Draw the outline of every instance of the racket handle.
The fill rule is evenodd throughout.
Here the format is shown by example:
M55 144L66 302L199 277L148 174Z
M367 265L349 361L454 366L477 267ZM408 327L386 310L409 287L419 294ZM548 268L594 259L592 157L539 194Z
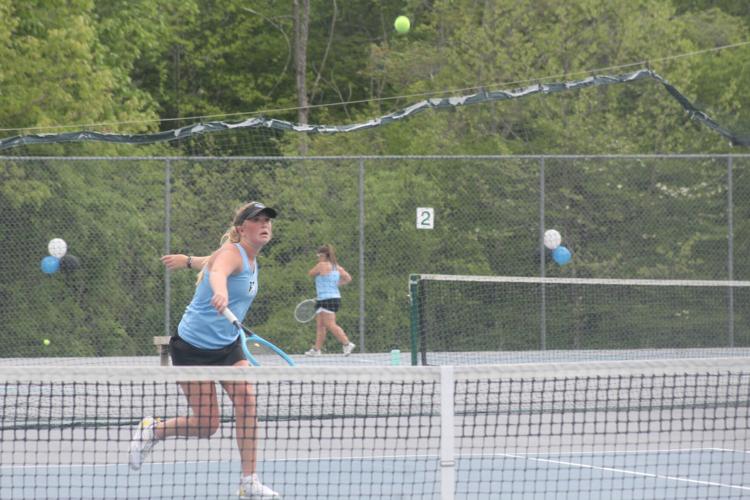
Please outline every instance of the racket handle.
M233 324L239 323L237 318L228 307L226 307L223 312L223 316L227 319Z

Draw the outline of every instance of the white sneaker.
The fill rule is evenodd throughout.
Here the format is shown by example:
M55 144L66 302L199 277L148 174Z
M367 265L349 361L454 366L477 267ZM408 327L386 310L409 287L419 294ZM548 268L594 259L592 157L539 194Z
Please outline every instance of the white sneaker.
M240 487L237 493L237 496L242 499L263 499L280 498L280 494L261 483L256 474L252 474L244 477L241 482Z
M139 470L142 464L150 453L157 441L154 431L156 425L161 419L150 417L146 417L140 421L133 434L131 442L129 463L132 470Z
M352 352L356 346L354 343L350 342L342 347L344 356L349 356Z
M321 356L321 350L315 349L316 348L312 348L304 353L307 356Z

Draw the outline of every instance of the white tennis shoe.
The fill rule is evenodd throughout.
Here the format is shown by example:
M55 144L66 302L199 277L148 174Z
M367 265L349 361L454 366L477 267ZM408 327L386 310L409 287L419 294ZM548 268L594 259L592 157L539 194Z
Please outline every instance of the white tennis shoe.
M129 465L132 470L139 470L157 442L154 430L157 423L161 421L159 418L147 417L140 421L133 434L131 442Z
M307 356L320 356L322 355L321 350L315 349L316 348L312 348L305 352L306 357Z
M349 356L353 351L356 346L354 343L349 342L348 344L344 345L342 349L343 351L343 355L345 356Z
M254 499L252 500L279 498L279 494L270 488L262 484L256 474L252 474L244 477L241 482L240 487L237 493L237 496L242 499Z

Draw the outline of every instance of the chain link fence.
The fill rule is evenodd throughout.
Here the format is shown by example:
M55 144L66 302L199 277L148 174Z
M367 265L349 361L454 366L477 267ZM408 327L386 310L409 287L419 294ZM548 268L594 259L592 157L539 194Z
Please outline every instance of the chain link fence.
M154 356L153 336L174 334L182 313L193 293L196 273L186 270L167 272L158 258L165 253L205 255L216 249L236 207L253 199L279 209L273 239L260 256L260 292L246 322L294 355L307 350L315 339L314 323L300 324L292 318L295 304L314 295L313 281L305 273L316 263L315 248L324 243L334 244L341 264L355 277L353 283L342 289L342 307L337 319L361 352L386 352L393 348L410 350L408 275L424 273L563 277L739 280L750 279L750 264L742 257L750 251L750 156L680 156L220 158L3 158L0 164L0 271L0 333L5 361L29 362L29 358L87 358ZM81 267L45 275L39 267L51 238L63 238ZM542 233L548 228L557 228L574 257L564 267L555 263L542 243ZM433 208L433 229L418 229L417 208ZM325 349L339 353L338 344L330 337ZM736 338L736 345L750 346L750 338Z

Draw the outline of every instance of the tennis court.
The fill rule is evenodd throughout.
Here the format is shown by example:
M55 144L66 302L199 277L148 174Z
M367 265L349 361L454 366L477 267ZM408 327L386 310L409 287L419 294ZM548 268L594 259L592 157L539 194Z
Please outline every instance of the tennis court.
M133 425L144 415L172 416L188 411L175 382L179 380L255 380L258 410L258 471L263 481L288 498L748 498L750 491L750 358L724 358L525 364L466 367L300 366L292 370L280 368L129 368L72 366L65 369L16 367L0 367L3 414L0 477L0 498L232 498L238 484L240 465L234 434L231 403L222 398L222 425L210 439L178 438L162 441L140 471L129 470L128 455Z
M693 498L746 498L750 493L750 473L741 469L735 455L748 453L740 450L700 449L652 450L630 453L547 454L469 457L458 457L456 469L457 481L456 498L490 499L499 497L528 499L539 498L599 498L604 495L614 498L672 499ZM178 464L148 464L141 473L130 472L127 463L105 465L47 465L34 469L38 480L23 481L24 469L2 466L2 490L11 494L3 498L45 498L54 490L67 498L230 498L236 482L239 465L238 461L186 461ZM336 459L270 460L262 462L259 472L266 482L277 488L285 498L438 498L439 459L433 456L366 458L358 455ZM171 483L168 478L187 475L196 479L196 484ZM291 476L300 478L299 482L286 483ZM532 482L535 488L529 492L523 490ZM670 465L659 466L660 460ZM314 475L315 481L304 480Z

